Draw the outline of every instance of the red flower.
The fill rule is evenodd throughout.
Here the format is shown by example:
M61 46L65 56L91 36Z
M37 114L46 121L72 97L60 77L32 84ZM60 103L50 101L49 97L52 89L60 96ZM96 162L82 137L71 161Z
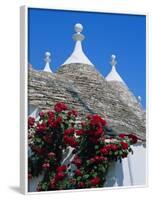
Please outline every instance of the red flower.
M59 113L68 109L67 105L61 102L59 102L55 104L54 110Z
M76 170L75 171L75 175L78 176L82 176L83 175L81 171L78 169Z
M44 148L36 147L38 146L32 146L32 150L38 154L40 155L44 154Z
M72 110L67 113L69 117L70 116L72 115L76 117L78 116L78 112L76 110Z
M48 152L48 158L53 159L51 158L55 158L56 154L54 152L50 152L49 154Z
M99 127L94 133L94 134L96 137L100 136L103 132L103 128L101 127Z
M51 127L55 128L62 122L62 118L63 117L59 116L55 119L57 120L50 118L48 119L48 123Z
M42 166L43 169L46 169L50 168L50 164L48 163L44 163Z
M78 146L78 142L76 141L74 137L70 137L66 135L64 135L64 143L69 145L74 148Z
M121 144L123 150L129 149L128 148L128 144L127 143L122 141L120 144Z
M58 166L56 170L57 172L61 172L66 171L67 168L66 165L60 165L62 166Z
M138 139L137 136L133 135L134 134L130 134L129 133L128 138L131 139L131 143L133 144L137 143Z
M106 160L106 158L102 156L96 156L90 159L91 164L92 163L99 163Z
M55 121L56 121L56 124L59 125L62 121L62 117L60 116L58 116Z
M35 122L35 118L31 117L29 117L28 120L28 125L29 129L31 126L32 128Z
M55 177L56 182L57 181L62 180L65 176L65 174L61 172L58 172Z
M45 123L43 123L39 124L41 123L37 124L37 131L39 132L43 132L47 130L47 127Z
M125 152L122 154L122 158L126 158L128 154Z
M91 126L100 125L105 126L106 125L106 121L105 120L101 118L102 117L96 114L95 114L91 116L89 116L90 120L90 124Z
M98 142L98 138L96 137L90 137L89 139L92 143L97 144Z
M111 144L111 150L113 151L117 151L118 150L118 146L115 144Z
M72 161L73 165L74 164L78 167L80 167L82 164L82 160L77 156L76 155Z
M75 129L73 128L68 128L68 129L64 131L65 136L66 135L69 135L74 134Z
M53 143L52 142L52 137L48 135L44 135L46 136L43 136L43 140L49 144Z
M40 111L42 112L39 112L39 115L42 119L44 116L44 112Z
M98 185L101 181L99 177L97 176L94 178L90 180L92 181L90 181L92 186L94 186Z
M126 134L119 134L119 137L122 138L126 137Z
M107 148L105 147L104 147L100 149L100 152L104 155L108 155L109 152Z
M76 135L83 135L85 133L83 129L79 129L81 130L76 130Z
M54 118L55 114L53 111L48 111L47 113L49 117L50 118Z
M78 184L78 188L84 188L85 187L85 183L83 182L79 182Z

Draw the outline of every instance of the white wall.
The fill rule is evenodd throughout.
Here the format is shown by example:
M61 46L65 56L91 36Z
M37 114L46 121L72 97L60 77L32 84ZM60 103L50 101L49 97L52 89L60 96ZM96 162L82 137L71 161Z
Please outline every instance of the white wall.
M123 159L121 164L119 161L116 163L112 163L112 164L109 169L109 171L107 177L107 182L105 183L105 187L118 186L140 186L138 185L142 186L146 184L146 149L141 143L140 145L136 145L132 146L133 151L134 151L133 155L130 154L127 158Z

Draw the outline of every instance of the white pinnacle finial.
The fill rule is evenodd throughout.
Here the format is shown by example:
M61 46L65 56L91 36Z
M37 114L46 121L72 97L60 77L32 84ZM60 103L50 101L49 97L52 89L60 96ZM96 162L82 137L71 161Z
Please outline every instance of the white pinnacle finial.
M73 40L76 41L75 47L71 55L63 64L64 65L68 64L75 63L87 64L93 66L93 65L84 53L83 51L81 42L85 39L85 37L81 32L83 31L83 27L82 24L78 23L76 23L74 27L74 29L76 33L74 34L73 35Z
M76 32L78 33L82 32L83 28L83 25L79 23L77 23L77 25L76 23L74 27Z
M76 32L77 33L73 34L73 37L74 41L83 41L85 38L86 37L82 34L81 33L83 29L83 28L82 24L78 23L76 24L75 24L74 28Z
M114 55L111 55L111 62L110 63L112 67L115 67L117 63L116 59L116 55L112 54Z
M50 55L51 57L51 53L49 52L45 52L45 56L44 61L46 62L45 66L44 71L52 73L52 70L50 68L50 64L49 63L51 62Z
M124 82L118 73L115 67L117 63L116 59L116 55L112 54L111 57L110 65L112 66L111 72L107 75L106 80L109 81L114 81L123 82L121 83L126 84Z

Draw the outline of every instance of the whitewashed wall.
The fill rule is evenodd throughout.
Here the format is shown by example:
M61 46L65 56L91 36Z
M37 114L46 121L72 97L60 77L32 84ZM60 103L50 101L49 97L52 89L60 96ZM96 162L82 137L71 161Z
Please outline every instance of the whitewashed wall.
M136 145L132 146L134 153L133 155L130 154L127 158L123 159L121 164L119 161L116 163L114 163L110 166L109 171L107 177L107 182L105 183L105 187L118 186L142 186L146 184L146 148L141 144Z

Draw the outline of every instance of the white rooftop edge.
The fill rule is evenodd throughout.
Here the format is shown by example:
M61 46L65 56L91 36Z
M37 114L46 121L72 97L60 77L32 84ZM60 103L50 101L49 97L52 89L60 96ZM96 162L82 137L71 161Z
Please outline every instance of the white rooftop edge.
M112 67L111 71L110 72L106 77L105 79L108 81L115 81L122 82L124 85L125 83L121 77L120 76L116 69L116 63L117 65L116 57L117 56L113 55L111 57L111 62L110 63Z
M44 60L46 63L43 71L53 73L50 67L51 58L50 60L51 53L50 52L46 52L45 55L45 59Z
M73 51L69 58L61 65L64 65L74 63L79 63L86 64L94 66L84 53L82 47L81 43L85 38L86 37L82 34L81 33L83 29L83 26L81 24L77 23L78 24L75 24L74 28L76 32L73 36L73 40L76 41L74 50Z

